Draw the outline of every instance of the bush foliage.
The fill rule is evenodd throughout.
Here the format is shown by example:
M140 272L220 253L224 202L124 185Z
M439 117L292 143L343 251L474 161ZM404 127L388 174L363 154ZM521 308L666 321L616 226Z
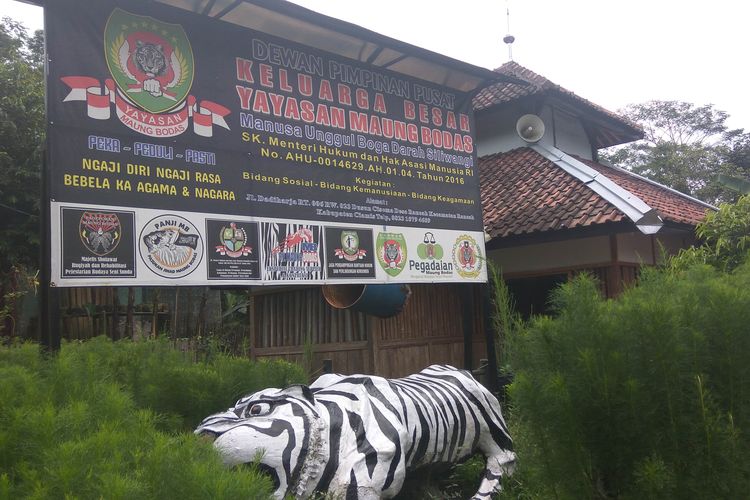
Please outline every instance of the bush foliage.
M203 417L227 407L242 395L265 387L285 385L305 379L299 367L284 362L256 363L227 356L216 356L210 362L194 363L163 341L132 343L128 341L112 342L103 337L86 342L66 344L58 356L47 359L39 355L39 348L31 343L0 348L0 498L268 498L272 489L270 480L251 468L229 470L225 468L211 445L193 436L190 431Z
M526 495L538 498L743 498L750 489L750 324L750 262L727 274L707 264L644 272L639 286L624 293L618 300L603 300L593 279L583 276L561 287L553 297L559 316L537 318L513 340L512 351L516 378L511 390L515 436Z

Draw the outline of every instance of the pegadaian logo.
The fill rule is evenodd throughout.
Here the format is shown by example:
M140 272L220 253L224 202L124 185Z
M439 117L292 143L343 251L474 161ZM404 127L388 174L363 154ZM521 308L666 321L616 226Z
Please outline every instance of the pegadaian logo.
M152 137L174 137L187 131L192 120L194 134L212 137L214 125L229 129L225 119L230 110L216 103L204 100L200 102L190 94L195 73L195 63L191 46L187 36L181 25L163 22L148 16L135 15L116 7L110 15L104 30L104 56L111 75L102 86L99 79L87 76L66 76L61 80L72 89L63 101L86 101L88 117L100 120L110 120L112 106L122 124L137 132Z
M423 242L417 246L417 253L419 258L423 260L439 260L443 258L443 249L441 245L437 243L433 233L431 232L426 232L423 238Z
M453 263L442 261L444 254L443 247L438 243L433 233L428 231L424 235L422 242L417 245L417 259L409 259L409 271L413 273L418 273L417 277L433 278L438 276L442 277L451 276L454 268Z

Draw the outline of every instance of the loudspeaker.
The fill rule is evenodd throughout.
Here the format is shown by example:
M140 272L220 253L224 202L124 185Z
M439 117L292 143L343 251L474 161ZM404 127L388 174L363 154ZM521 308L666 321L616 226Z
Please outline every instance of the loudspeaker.
M516 130L519 136L525 141L531 143L538 142L543 136L545 131L545 127L543 122L539 116L532 114L526 114L519 118L516 125Z

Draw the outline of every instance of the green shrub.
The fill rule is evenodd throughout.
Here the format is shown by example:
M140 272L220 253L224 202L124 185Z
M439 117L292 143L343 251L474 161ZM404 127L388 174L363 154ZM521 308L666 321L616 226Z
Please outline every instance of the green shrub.
M745 195L733 204L722 204L718 211L708 211L705 220L696 227L696 234L703 242L702 246L688 248L681 251L678 256L671 259L670 266L674 269L682 269L698 263L705 263L725 271L731 271L750 259L750 195Z
M193 362L188 354L174 349L166 339L143 342L132 342L128 340L113 342L104 337L98 337L85 342L66 345L59 355L58 362L51 367L55 394L58 399L76 397L86 390L91 380L106 380L118 384L131 394L137 406L150 409L167 417L170 426L179 425L185 430L193 429L205 416L231 406L239 397L267 387L281 387L306 380L303 371L296 365L282 361L252 363L247 360L222 354L212 356L209 362Z
M47 359L40 357L38 346L27 344L0 348L0 498L268 498L272 489L270 480L251 468L226 470L211 444L194 437L190 431L202 417L227 407L243 394L268 386L282 386L305 378L300 368L284 362L256 363L226 356L217 356L209 363L194 363L163 341L136 343L111 341L98 337L88 342L65 344L58 356Z
M537 318L512 341L512 362L517 376L511 388L513 430L519 457L520 473L527 495L538 498L743 498L750 487L750 325L750 263L728 275L706 265L687 266L678 270L645 270L639 286L629 290L616 301L602 299L593 278L579 277L553 294L559 316Z

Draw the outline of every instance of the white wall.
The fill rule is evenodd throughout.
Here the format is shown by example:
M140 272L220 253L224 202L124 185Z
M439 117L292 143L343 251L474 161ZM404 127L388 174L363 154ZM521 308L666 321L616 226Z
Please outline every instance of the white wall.
M688 231L664 230L654 235L652 244L652 237L636 232L617 235L618 260L621 262L650 265L662 263L664 255L669 256L677 254L681 250L695 243L694 234Z
M543 274L547 271L552 271L572 267L606 265L612 262L612 252L609 235L526 245L488 251L488 257L493 263L501 267L504 274L519 273ZM662 262L662 249L668 255L676 254L680 249L690 245L692 241L691 232L667 232L656 236L652 245L651 236L637 232L616 234L617 255L616 260L622 263L629 263L641 265L651 265Z
M649 265L654 264L654 255L652 251L652 241L651 236L645 235L641 233L626 233L617 235L618 260L622 262Z
M520 246L495 250L488 252L488 256L491 261L502 268L503 274L516 273L534 273L549 270L593 264L611 263L611 254L609 236L600 236Z

